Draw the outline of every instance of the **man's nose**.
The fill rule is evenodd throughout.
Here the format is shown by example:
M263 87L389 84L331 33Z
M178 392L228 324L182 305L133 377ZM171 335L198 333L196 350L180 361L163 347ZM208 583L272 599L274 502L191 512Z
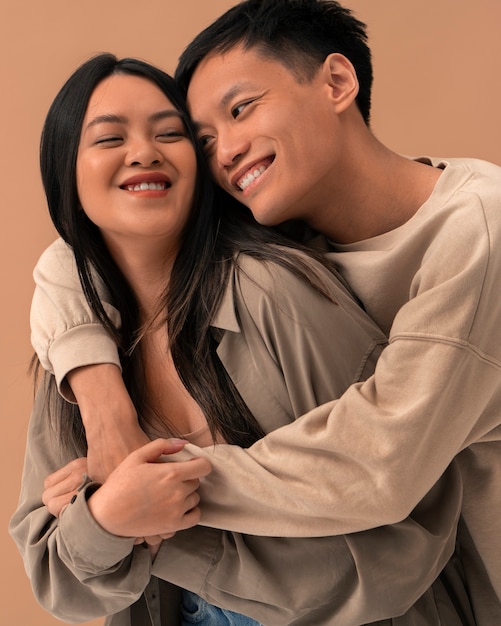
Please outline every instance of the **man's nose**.
M226 168L234 166L240 159L242 155L246 154L249 148L249 142L242 132L236 129L230 129L219 133L217 139L217 162L219 167Z

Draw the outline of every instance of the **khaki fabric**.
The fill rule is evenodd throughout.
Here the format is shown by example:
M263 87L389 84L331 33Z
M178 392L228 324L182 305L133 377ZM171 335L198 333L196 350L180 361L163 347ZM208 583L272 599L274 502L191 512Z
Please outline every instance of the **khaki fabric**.
M144 591L157 577L192 590L215 604L251 615L267 626L291 624L354 626L370 622L416 626L461 623L440 579L430 588L454 550L456 528L462 499L462 480L454 464L406 520L392 526L343 537L283 538L291 533L288 514L284 509L280 528L272 518L273 537L256 537L198 527L165 541L152 567L148 551L126 539L110 536L95 523L86 507L87 486L57 522L40 502L43 478L72 457L70 451L62 455L52 438L43 396L40 392L31 420L20 504L11 524L11 533L19 546L37 598L50 612L67 621L80 621L104 614L117 614L107 621L114 626L126 626L138 611L148 621ZM339 281L331 279L337 305L333 305L281 268L264 268L260 263L241 256L241 270L233 274L226 297L213 326L220 337L219 354L241 394L267 432L291 422L309 410L369 376L386 341L380 330L366 317ZM277 487L277 499L294 509L301 508L307 519L315 520L317 515L303 498L303 484L311 480L302 473L301 455L314 441L296 441L297 477L292 483L285 481ZM64 287L65 273L56 294L43 282L47 306L46 325L50 327L50 315L59 315L58 298L64 301L65 311L82 308L76 292ZM53 356L74 346L78 327L97 326L84 313L76 327L67 319L63 336L55 334L48 351ZM318 461L323 463L331 443L312 434L318 449ZM65 246L59 241L52 248L60 267L64 267ZM247 513L250 528L262 515L259 505ZM315 498L329 498L328 487L318 480ZM59 281L60 275L49 271L43 274ZM95 348L106 352L106 341ZM43 262L50 261L50 250Z
M269 534L280 528L289 535L345 533L402 520L437 480L454 457L463 475L464 493L458 548L477 623L486 626L501 622L501 368L501 299L498 292L501 273L501 167L473 159L420 159L444 170L431 196L405 225L375 238L348 245L331 245L329 254L370 315L389 336L389 344L379 360L374 374L363 384L352 386L340 399L317 408L285 428L272 433L247 450L222 445L212 451L191 449L194 454L208 456L215 469L203 486L205 524L250 532L246 511L254 508L262 513L252 521L253 534ZM282 484L293 484L296 497L293 501L280 489ZM286 510L288 523L284 531L283 517Z

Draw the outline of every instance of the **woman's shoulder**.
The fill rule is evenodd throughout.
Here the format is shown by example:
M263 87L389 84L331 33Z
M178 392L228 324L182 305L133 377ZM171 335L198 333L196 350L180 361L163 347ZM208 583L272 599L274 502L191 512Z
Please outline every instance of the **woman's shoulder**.
M79 284L78 273L73 253L71 247L60 238L58 238L45 249L40 256L33 271L33 275L35 282L38 287L42 287L50 285L70 286L78 290Z
M60 266L67 267L71 266L74 262L73 252L70 246L61 238L58 238L50 244L41 254L36 265L39 267L49 266L53 269Z
M289 268L275 262L265 261L243 254L238 255L233 283L233 300L236 311L245 309L259 326L265 320L275 320L273 324L295 320L303 325L325 330L329 334L334 328L339 332L354 333L360 337L370 338L374 343L383 344L387 341L382 332L368 316L334 268L324 264L300 250L287 249L286 253L293 264ZM301 272L294 271L294 263L301 266Z
M288 310L307 307L313 302L327 301L336 301L340 292L347 292L337 273L303 251L295 249L281 248L280 253L285 263L270 259L263 259L247 254L241 253L235 258L234 285L234 297L237 302L241 300L249 309L258 304L262 307L265 303L274 308L278 307Z
M263 290L273 289L274 295L277 291L284 290L288 293L290 289L296 289L303 293L312 291L318 293L320 284L333 298L340 289L346 292L346 287L342 279L336 270L334 263L326 258L324 263L300 249L275 246L283 262L270 258L262 259L246 253L240 253L235 260L235 272L242 285Z

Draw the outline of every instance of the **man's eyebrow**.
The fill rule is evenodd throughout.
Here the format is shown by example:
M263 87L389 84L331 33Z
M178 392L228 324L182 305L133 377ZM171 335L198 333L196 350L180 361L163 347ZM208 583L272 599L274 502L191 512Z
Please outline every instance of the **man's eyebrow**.
M256 87L249 81L243 81L235 84L230 87L222 96L218 104L217 103L217 108L222 110L226 108L233 98L234 98L247 89L253 89ZM203 122L196 120L192 120L195 127L198 132L205 125Z
M86 129L88 129L96 125L103 123L115 123L124 124L128 122L128 118L124 116L115 114L103 114L94 118L87 124ZM156 112L149 116L148 121L153 122L159 121L171 117L182 119L180 112L176 109L168 109Z
M240 94L243 90L253 88L253 84L249 81L243 81L235 84L230 87L223 95L219 103L219 107L222 108L226 107L232 99Z

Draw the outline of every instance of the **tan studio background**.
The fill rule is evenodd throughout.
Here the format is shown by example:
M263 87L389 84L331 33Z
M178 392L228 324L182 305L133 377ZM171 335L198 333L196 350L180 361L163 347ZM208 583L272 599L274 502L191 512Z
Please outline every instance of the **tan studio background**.
M0 624L7 626L53 626L61 623L44 612L35 602L19 556L7 532L8 520L16 507L32 393L27 367L31 354L28 319L32 288L31 271L40 253L55 237L46 209L38 169L38 141L45 114L59 87L76 66L96 52L109 51L121 56L139 56L172 72L181 49L198 31L236 2L232 0L86 0L0 0L0 66L1 86L0 107L0 161L2 180L0 247L1 312L0 337L1 494L0 547ZM499 32L501 5L498 0L345 0L345 4L368 23L376 76L373 99L373 130L383 142L401 153L446 156L476 156L501 164L501 42Z

